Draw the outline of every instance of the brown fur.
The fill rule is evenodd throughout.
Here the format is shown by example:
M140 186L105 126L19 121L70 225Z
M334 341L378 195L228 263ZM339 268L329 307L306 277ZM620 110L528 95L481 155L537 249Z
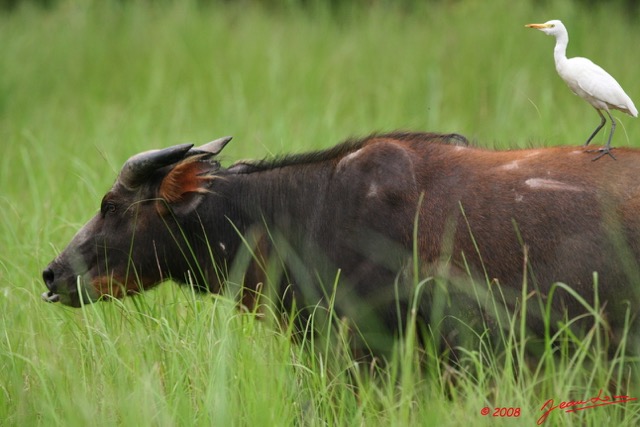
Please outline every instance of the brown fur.
M119 278L112 276L97 276L92 281L92 288L101 296L109 296L115 298L121 298L127 295L134 295L139 294L142 290L140 285L146 281L144 280L138 280L132 277L128 277L127 279Z

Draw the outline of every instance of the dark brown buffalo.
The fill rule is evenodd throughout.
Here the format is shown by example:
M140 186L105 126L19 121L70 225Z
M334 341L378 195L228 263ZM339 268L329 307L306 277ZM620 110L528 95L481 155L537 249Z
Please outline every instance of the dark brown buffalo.
M496 300L511 310L522 308L524 295L529 311L529 326L539 332L543 326L540 314L549 300L554 313L574 317L589 311L564 288L551 292L554 282L566 283L591 305L597 288L600 307L614 329L619 328L629 308L633 319L638 309L640 283L640 150L616 149L616 159L595 161L579 147L560 147L505 151L494 151L468 147L464 138L456 134L390 133L346 142L328 150L265 161L239 162L225 169L215 158L230 138L220 139L197 149L187 144L137 155L127 161L113 187L103 198L99 213L79 231L65 250L44 270L45 300L75 306L107 296L118 298L145 290L169 279L217 293L232 271L242 272L235 282L243 281L245 303L250 304L253 291L272 281L272 295L298 306L313 306L334 296L337 314L358 320L372 331L399 326L411 297L419 291L418 314L437 328L450 321L450 330L463 329L461 321L493 327L500 315L487 315Z

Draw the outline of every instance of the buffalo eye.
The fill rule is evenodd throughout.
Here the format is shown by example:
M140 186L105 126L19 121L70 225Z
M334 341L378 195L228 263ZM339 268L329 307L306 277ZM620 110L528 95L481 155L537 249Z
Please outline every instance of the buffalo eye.
M107 214L115 213L117 209L117 205L112 201L103 201L102 205L101 206L101 213L104 218Z

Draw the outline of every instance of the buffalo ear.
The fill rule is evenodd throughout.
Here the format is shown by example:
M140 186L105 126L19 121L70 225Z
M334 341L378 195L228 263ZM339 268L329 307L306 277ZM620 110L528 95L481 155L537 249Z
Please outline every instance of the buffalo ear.
M213 179L212 168L212 164L206 161L202 161L201 156L193 156L185 159L173 167L163 179L160 185L158 195L163 201L174 209L178 209L185 212L195 209L200 202L203 194L208 192L208 182Z

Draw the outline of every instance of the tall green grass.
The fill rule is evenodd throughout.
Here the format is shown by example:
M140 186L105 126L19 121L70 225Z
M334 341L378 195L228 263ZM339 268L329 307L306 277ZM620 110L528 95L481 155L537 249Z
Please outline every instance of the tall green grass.
M568 329L549 335L540 359L531 360L525 348L528 342L518 312L510 316L499 348L482 336L477 346L459 349L460 363L452 363L435 349L419 350L412 333L399 340L388 361L359 362L350 355L348 325L334 322L328 341L291 339L295 330L279 325L279 315L267 310L264 320L237 310L231 295L201 297L169 283L139 298L72 309L40 302L40 271L92 214L125 158L140 151L186 141L203 142L229 133L236 137L223 153L228 160L327 147L346 137L399 128L462 133L480 145L510 148L532 145L581 144L598 122L592 108L571 94L554 72L552 57L553 40L522 26L527 23L562 18L570 31L569 55L586 55L612 73L632 97L638 99L637 60L628 41L640 38L640 30L616 6L581 9L570 1L537 4L526 2L432 2L403 7L382 3L336 11L317 2L309 9L227 3L199 6L197 2L67 2L44 11L27 5L0 16L0 424L5 425L386 425L534 425L546 400L580 399L604 392L640 395L637 360L607 344L601 319L593 309L597 327L578 342ZM638 425L640 406L632 402L573 414L554 412L547 425ZM638 123L618 113L621 124L613 144L637 146ZM522 415L515 420L480 415L483 407L518 407ZM429 280L415 285L434 286Z

